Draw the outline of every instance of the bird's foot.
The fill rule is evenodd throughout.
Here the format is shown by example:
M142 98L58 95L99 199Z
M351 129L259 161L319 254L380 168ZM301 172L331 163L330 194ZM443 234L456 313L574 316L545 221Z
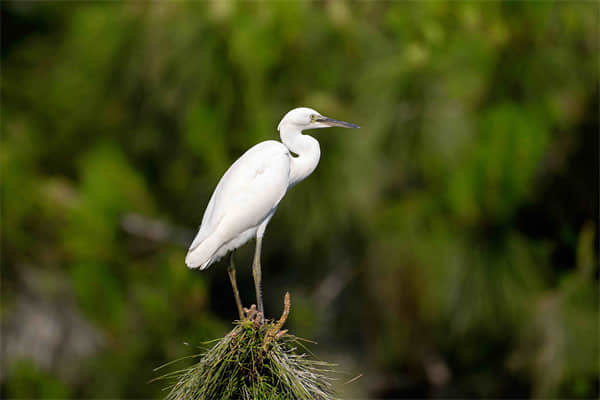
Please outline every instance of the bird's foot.
M267 347L269 342L280 337L285 334L288 330L281 330L287 319L290 311L291 302L289 293L286 293L284 299L284 309L282 314L278 321L274 323L265 336L265 341L264 346ZM251 323L256 329L265 324L265 320L263 314L258 310L256 305L252 304L249 308L243 307L244 318L243 321Z
M261 312L259 312L256 306L257 305L252 304L250 308L248 308L244 307L243 309L245 316L245 320L248 321L252 322L253 326L256 328L260 327L264 322L264 318Z

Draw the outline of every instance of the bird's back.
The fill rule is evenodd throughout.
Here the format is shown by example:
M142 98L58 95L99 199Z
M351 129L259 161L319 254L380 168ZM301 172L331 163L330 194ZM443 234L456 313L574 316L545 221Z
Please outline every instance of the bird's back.
M258 226L272 214L287 190L289 181L290 157L289 151L282 143L271 140L256 144L234 162L222 177L213 193L205 212L199 231L188 252L185 263L191 268L205 268L231 250L242 245L253 236Z

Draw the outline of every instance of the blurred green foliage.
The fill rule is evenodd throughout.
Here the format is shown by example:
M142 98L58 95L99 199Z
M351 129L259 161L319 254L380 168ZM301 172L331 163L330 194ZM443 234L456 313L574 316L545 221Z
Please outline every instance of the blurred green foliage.
M64 374L59 350L51 363L40 367L25 356L8 358L9 349L3 347L2 397L153 397L164 395L159 384L147 384L156 366L191 352L183 343L195 345L226 333L236 312L222 265L200 274L184 268L185 247L124 232L123 215L133 213L195 230L215 184L231 162L256 142L277 137L276 123L293 106L310 106L329 116L358 123L362 130L315 132L322 145L322 161L312 177L288 193L266 234L263 263L267 312L277 315L284 291L292 291L291 331L320 341L317 350L346 361L347 368L365 376L340 390L352 397L462 396L484 397L598 397L598 222L598 4L594 2L330 2L254 2L2 3L2 316L5 335L25 318L13 313L20 297L32 291L22 273L25 268L67 281L65 295L102 335L101 347L80 360L77 374ZM249 269L251 245L237 255L242 297L248 304L254 296ZM34 294L46 300L50 289L44 286ZM325 304L318 292L334 293ZM335 291L325 283L342 282Z

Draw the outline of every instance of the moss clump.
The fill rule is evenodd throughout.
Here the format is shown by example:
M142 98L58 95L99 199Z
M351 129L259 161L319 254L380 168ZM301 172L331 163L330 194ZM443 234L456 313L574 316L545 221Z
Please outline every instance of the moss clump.
M328 375L332 370L333 365L325 362L316 360L302 351L307 351L301 340L281 329L289 310L289 295L286 295L286 307L281 320L261 322L262 316L256 313L255 308L246 309L247 319L235 323L234 329L203 353L198 355L199 361L187 369L170 373L161 378L176 380L167 396L167 400L216 399L333 399L331 379Z

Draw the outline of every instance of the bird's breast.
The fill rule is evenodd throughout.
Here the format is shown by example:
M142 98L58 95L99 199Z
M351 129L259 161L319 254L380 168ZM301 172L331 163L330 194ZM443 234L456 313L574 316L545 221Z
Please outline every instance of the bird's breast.
M225 236L234 237L251 228L259 225L276 208L288 189L290 172L290 156L287 148L277 141L267 141L259 144L250 149L231 166L221 179L215 191L207 208L211 213L206 219L207 229L212 230L221 230Z

